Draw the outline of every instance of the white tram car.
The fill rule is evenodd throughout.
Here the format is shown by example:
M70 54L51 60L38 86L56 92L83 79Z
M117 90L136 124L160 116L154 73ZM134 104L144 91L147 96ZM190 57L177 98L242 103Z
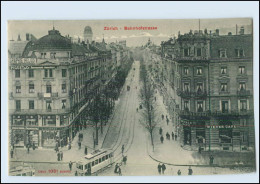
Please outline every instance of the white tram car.
M99 149L101 150L97 150L85 156L84 157L83 159L79 160L76 164L76 169L79 176L87 176L97 172L98 171L104 169L109 166L113 164L114 160L114 158L113 151L108 149Z

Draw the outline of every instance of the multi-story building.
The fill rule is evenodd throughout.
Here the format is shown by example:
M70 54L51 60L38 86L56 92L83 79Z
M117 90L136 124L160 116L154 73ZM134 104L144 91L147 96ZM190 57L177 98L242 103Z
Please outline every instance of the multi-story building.
M219 35L218 28L214 34L208 33L207 30L191 32L183 35L179 35L175 42L173 38L167 42L162 42L162 58L159 62L162 69L158 76L159 80L166 89L160 88L166 90L165 100L171 113L175 106L178 113L175 119L175 126L179 127L178 132L180 138L181 144L186 145L193 149L200 147L206 150L218 149L225 150L243 150L254 149L254 131L253 100L253 50L252 46L253 40L251 34L243 34L243 27L238 35L233 35L230 33L227 35ZM173 105L170 105L173 100ZM178 98L175 92L177 92Z
M86 116L88 109L88 105L94 97L104 89L107 81L111 80L110 70L112 63L111 51L105 50L105 43L87 42L74 44L69 37L62 36L59 32L53 28L47 35L40 38L40 39L28 42L25 47L20 58L16 59L9 55L9 64L10 68L9 73L9 89L10 95L9 104L11 139L12 146L25 146L33 143L39 147L54 147L57 143L61 146L63 146L73 139L77 131L86 125Z

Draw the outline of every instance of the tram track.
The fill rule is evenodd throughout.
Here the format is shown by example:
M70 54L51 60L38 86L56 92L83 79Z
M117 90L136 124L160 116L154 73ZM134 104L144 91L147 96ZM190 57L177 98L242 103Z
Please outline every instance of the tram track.
M119 132L120 132L114 144L110 147L113 151L114 155L114 160L112 164L110 166L122 158L122 153L120 147L121 146L122 146L123 141L127 141L127 143L123 145L127 146L125 148L124 154L125 152L126 154L131 147L133 143L135 130L136 119L136 115L135 108L138 104L138 100L136 100L136 98L138 99L138 92L131 91L130 95L129 96L126 100L126 104L123 113L121 113L120 120L121 122ZM128 76L128 77L132 75L133 74L138 76L132 80L131 81L129 85L133 88L130 90L134 90L135 88L133 84L135 84L139 80L139 69L137 73L136 71L137 71L136 69L134 73L130 72ZM96 175L106 169L107 168L103 168L103 169L93 174L95 174ZM127 132L127 136L124 136L124 132L127 130L130 130ZM133 100L134 104L134 107L133 105L132 107L130 102ZM127 81L124 86L124 89L127 85ZM110 130L111 132L111 126L110 126L108 131ZM134 116L133 120L130 116ZM130 112L125 112L130 109ZM128 128L127 125L131 125ZM102 147L104 147L104 144L102 144ZM131 78L127 79L130 80L130 79ZM117 110L119 109L118 107Z

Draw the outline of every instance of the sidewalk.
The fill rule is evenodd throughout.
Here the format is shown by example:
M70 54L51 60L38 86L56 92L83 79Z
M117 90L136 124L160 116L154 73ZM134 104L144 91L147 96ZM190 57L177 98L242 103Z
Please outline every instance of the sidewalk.
M154 140L155 148L153 153L152 148L150 141L148 145L148 152L150 157L154 160L159 162L168 163L172 165L188 165L205 166L209 166L209 158L210 154L214 154L214 165L222 167L228 166L232 167L241 166L250 166L254 165L254 154L251 152L230 152L216 151L211 153L207 152L203 152L200 154L196 151L190 151L185 149L180 146L179 141L172 140L172 136L170 140L166 140L166 135L167 131L171 136L171 132L175 129L173 122L172 122L165 106L163 102L162 96L160 94L158 89L156 95L157 108L160 121L154 131ZM164 141L162 144L160 141L159 128L161 127L163 130ZM166 120L166 114L170 120L169 125L167 125ZM162 113L165 116L163 121L161 117Z
M158 112L157 112L159 116L158 118L159 122L157 126L154 131L154 140L155 148L153 153L151 146L149 146L149 153L151 157L152 157L156 160L167 163L172 163L178 165L189 165L206 164L201 159L197 159L193 157L197 154L194 152L188 151L183 149L179 144L179 141L173 140L172 139L171 133L174 132L175 134L175 129L173 121L172 121L168 112L163 102L162 96L160 94L158 89L156 95L155 93L157 106L156 107ZM164 138L164 142L162 144L160 141L160 136L159 132L160 126L163 130L162 134ZM166 135L167 131L170 135L170 140L166 140ZM166 114L169 120L170 120L168 126L166 120ZM161 118L162 113L164 115L164 119Z

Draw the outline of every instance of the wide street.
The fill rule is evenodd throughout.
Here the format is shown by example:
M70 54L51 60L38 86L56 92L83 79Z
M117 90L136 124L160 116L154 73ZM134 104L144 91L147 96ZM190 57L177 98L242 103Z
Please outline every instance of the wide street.
M104 129L104 134L100 135L99 148L110 148L114 150L115 163L121 163L122 159L121 149L123 144L125 148L123 154L127 156L127 164L121 166L122 171L122 175L159 175L157 169L158 161L165 162L166 160L172 164L177 164L175 165L166 165L165 175L177 175L177 171L180 169L183 175L187 175L189 166L201 161L196 158L196 153L182 149L178 142L165 140L164 144L161 144L159 140L159 127L163 128L164 133L173 131L174 125L171 120L168 126L165 121L160 121L154 131L155 151L153 152L150 144L150 137L147 131L139 122L144 120L140 118L141 109L138 113L136 110L140 103L139 94L139 78L140 62L135 60L132 66L115 107L114 114L108 125ZM54 150L38 150L32 151L28 155L25 150L17 150L16 157L21 161L32 161L29 165L32 165L35 169L35 175L38 176L48 175L53 176L70 176L74 175L76 168L74 162L72 171L69 171L68 162L71 161L75 162L84 156L83 149L79 150L78 151L76 139L75 139L72 145L72 149L68 151L69 150L64 149L64 160L59 162L56 161L56 154ZM205 167L201 166L197 167L192 166L193 172L194 175L203 174L214 174L237 173L244 172L247 170L228 169L230 168ZM88 146L92 152L92 131L91 127L81 131L84 135L83 145ZM167 111L162 101L162 98L159 93L156 93L157 101L157 108L160 114L167 115ZM114 163L112 166L95 174L99 176L109 176L118 175L114 173ZM43 162L36 162L40 160L33 161L33 158L39 158ZM22 162L12 162L13 166L18 165ZM127 86L130 86L130 91L127 90Z

